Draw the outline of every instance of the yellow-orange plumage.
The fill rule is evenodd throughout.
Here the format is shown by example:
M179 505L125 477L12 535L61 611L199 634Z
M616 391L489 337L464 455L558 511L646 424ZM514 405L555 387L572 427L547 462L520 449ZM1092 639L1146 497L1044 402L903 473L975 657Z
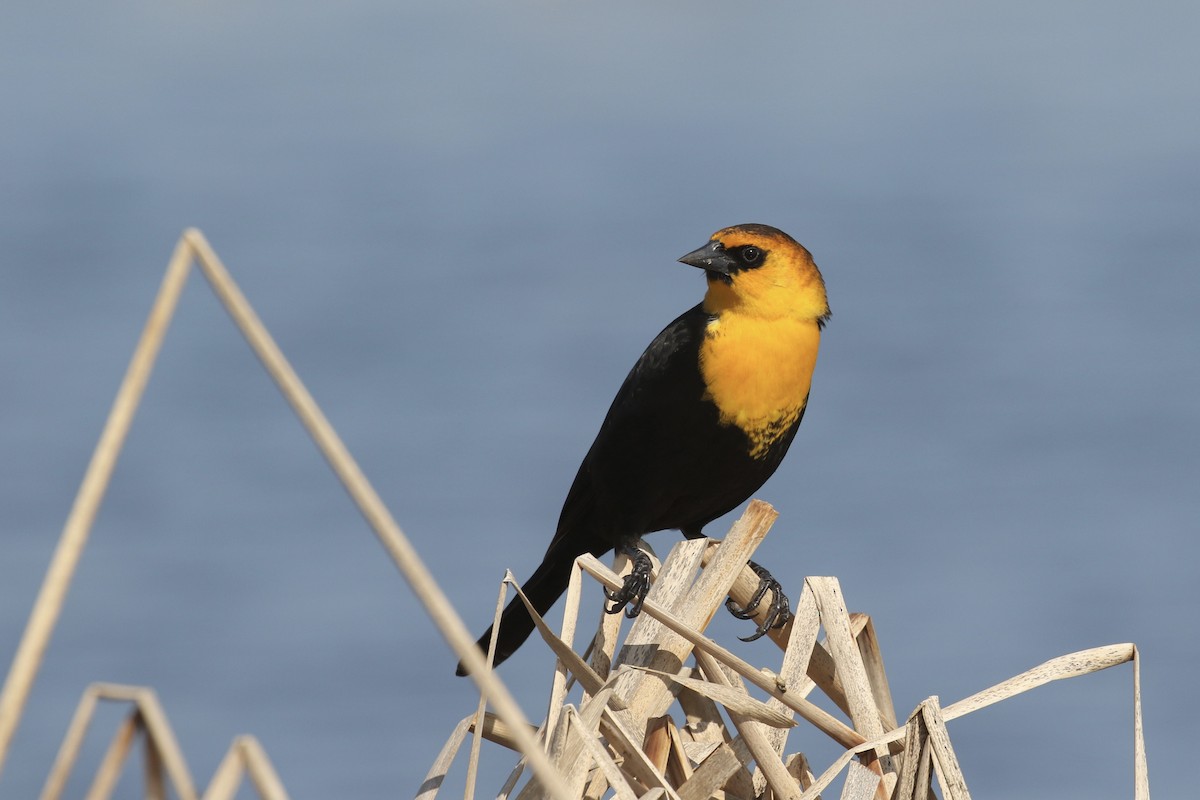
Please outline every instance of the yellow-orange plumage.
M719 410L721 423L735 425L744 431L751 443L750 455L758 459L795 423L804 407L810 388L820 340L820 331L815 324L792 319L769 321L727 312L708 324L700 352L699 364L708 395Z

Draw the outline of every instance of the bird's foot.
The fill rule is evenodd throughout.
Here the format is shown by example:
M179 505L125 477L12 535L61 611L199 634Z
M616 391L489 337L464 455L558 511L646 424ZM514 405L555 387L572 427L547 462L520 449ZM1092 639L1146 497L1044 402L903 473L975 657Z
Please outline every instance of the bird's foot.
M632 619L639 614L651 584L652 561L645 552L630 544L623 544L617 549L633 559L632 571L625 577L622 588L614 592L605 587L604 592L607 599L613 605L604 607L607 614L618 614L624 607L626 617Z
M731 598L726 599L726 609L738 619L750 619L754 617L767 592L771 592L772 598L765 615L753 634L748 637L739 637L742 641L749 642L757 640L771 630L781 628L792 619L789 600L783 592L781 584L766 569L751 560L748 565L760 579L759 586L745 607L740 606Z

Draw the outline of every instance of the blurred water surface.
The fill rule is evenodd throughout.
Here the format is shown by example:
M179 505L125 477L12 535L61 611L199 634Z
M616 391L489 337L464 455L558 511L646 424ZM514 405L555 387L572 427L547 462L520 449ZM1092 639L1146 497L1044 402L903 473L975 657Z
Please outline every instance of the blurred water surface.
M833 4L292 4L128 3L60 11L21 2L6 9L0 37L4 132L0 139L0 621L0 661L6 667L176 237L189 224L204 230L470 625L482 629L505 566L527 575L547 543L568 484L625 372L654 333L702 295L702 277L673 261L728 223L774 223L808 245L825 273L833 309L808 414L790 458L760 494L783 513L760 557L794 586L804 574L838 574L851 607L873 614L901 715L931 693L948 703L1068 650L1131 640L1141 645L1151 781L1160 797L1185 796L1182 760L1200 707L1195 688L1197 587L1200 186L1200 8L1193 3ZM89 544L0 784L0 798L35 797L83 687L97 679L155 686L202 786L237 732L258 735L295 798L411 795L452 726L475 706L467 683L452 677L453 658L201 281L193 277ZM1056 685L950 725L970 785L979 797L1129 797L1132 779L1130 672L1126 669ZM530 645L502 671L531 717L540 718L550 658ZM791 740L818 763L833 751L813 733ZM776 659L762 643L744 647L752 661Z

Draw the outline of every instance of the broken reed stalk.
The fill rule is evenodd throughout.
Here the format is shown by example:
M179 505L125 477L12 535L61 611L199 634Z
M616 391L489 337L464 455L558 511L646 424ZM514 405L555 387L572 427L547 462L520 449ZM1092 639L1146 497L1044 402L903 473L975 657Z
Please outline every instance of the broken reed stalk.
M264 800L288 800L288 795L279 777L261 745L255 737L244 735L236 738L219 765L203 795L203 800L234 800L244 774L248 774L260 798Z
M486 696L481 693L476 712L473 728L475 732L470 752L464 796L465 800L471 800L474 794L478 763L482 739L481 729L486 711L487 703ZM489 670L493 668L495 650L498 639L500 622L507 593L507 582L512 573L508 573L505 580L500 584L486 659L487 666Z
M923 701L903 725L898 723L871 618L848 612L837 578L809 577L798 592L795 619L785 629L783 665L776 671L754 667L706 637L703 632L729 578L706 580L699 558L706 547L712 565L734 553L742 575L733 582L736 602L740 578L753 573L742 567L760 538L739 540L755 517L771 521L755 500L724 542L679 542L659 567L651 592L619 651L615 646L620 620L602 613L593 651L592 667L534 613L535 628L558 657L547 720L559 722L554 736L542 735L556 764L566 771L574 796L594 800L605 797L681 800L733 799L815 800L843 774L842 800L932 800L935 776L946 800L969 800L970 795L945 723L1046 683L1134 661L1134 800L1149 800L1142 729L1138 653L1132 644L1111 645L1058 657L943 709L936 695ZM845 751L817 777L813 775L803 752L785 753L792 711L842 744ZM433 800L462 738L457 728L426 782L419 800ZM587 554L577 559L571 586L586 572L609 589L620 587L621 577ZM818 686L844 710L850 725L818 708L805 698ZM585 688L579 707L567 704L559 686L565 670ZM678 728L658 698L669 685L689 723ZM483 724L484 739L506 745L509 733L489 714ZM572 601L564 613L563 631L574 631L579 605ZM521 791L517 800L539 800L545 793L532 782ZM739 676L770 695L766 703L748 695ZM507 799L520 774L514 771L500 796ZM685 663L689 650L699 667L699 674Z
M844 747L853 747L866 740L863 736L819 707L801 697L793 697L775 684L773 675L760 670L713 641L676 620L669 612L648 598L642 608L642 612L663 623L665 627L686 639L695 646L702 647L719 661L794 711ZM578 559L579 566L586 572L596 578L609 589L619 588L622 584L613 573L593 556L585 555Z
M531 734L519 706L488 666L470 634L394 519L203 235L196 229L187 229L178 242L151 313L78 494L0 696L0 770L60 612L73 575L192 264L196 262L220 301L280 390L430 616L499 716L508 722L537 777L552 797L567 800L567 787Z
M197 255L198 264L237 326L294 411L426 610L482 692L500 716L510 723L534 772L553 797L568 800L567 787L534 738L528 734L524 715L507 689L487 666L485 659L465 625L345 446L219 259L199 231L190 228L184 235Z
M166 715L153 690L145 687L95 683L85 690L40 796L41 800L59 800L77 763L84 738L91 724L99 700L131 704L130 712L119 724L86 795L87 800L110 800L126 767L136 739L141 736L145 753L145 798L168 798L168 788L181 800L233 800L241 787L244 775L248 774L261 800L288 800L288 795L264 750L253 736L239 736L235 738L203 793L199 795Z
M41 800L58 800L62 795L80 753L85 735L93 719L98 702L102 700L128 703L133 706L130 714L119 728L95 777L88 797L109 797L126 759L134 737L139 732L143 733L147 743L149 780L161 783L164 773L183 800L189 800L197 796L193 780L170 724L153 690L144 687L96 682L85 690L41 794Z
M149 316L117 394L67 519L0 694L0 774L3 770L9 747L64 603L66 595L129 429L186 281L192 257L192 248L185 236L177 243Z

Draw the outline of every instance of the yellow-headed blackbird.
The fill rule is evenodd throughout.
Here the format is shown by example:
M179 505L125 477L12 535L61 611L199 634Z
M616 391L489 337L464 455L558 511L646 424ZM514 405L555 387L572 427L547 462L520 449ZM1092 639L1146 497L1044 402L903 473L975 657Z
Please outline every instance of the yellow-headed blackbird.
M615 548L635 556L635 566L622 591L608 594L613 614L630 602L629 615L637 614L649 583L649 558L632 546L642 534L675 528L691 539L702 536L702 526L739 506L773 474L788 449L805 412L822 329L830 314L823 279L808 250L781 231L765 225L747 224L721 229L703 246L678 260L706 271L707 289L703 302L682 314L655 338L626 377L567 495L555 534L540 565L522 588L534 606L543 615L565 590L574 558L586 552L599 556ZM510 656L533 631L533 621L518 597L503 612L495 659L497 665ZM774 598L772 612L752 639L791 616L778 584L758 567L763 582L758 598L770 587ZM486 651L491 635L490 628L478 641Z

